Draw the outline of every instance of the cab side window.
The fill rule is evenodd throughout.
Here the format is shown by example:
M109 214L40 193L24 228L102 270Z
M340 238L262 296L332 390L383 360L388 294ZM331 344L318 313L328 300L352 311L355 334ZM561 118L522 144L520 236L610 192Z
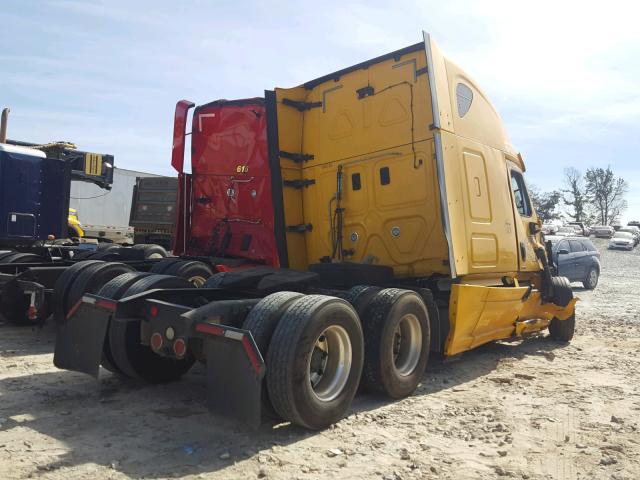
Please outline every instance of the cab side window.
M530 200L522 174L515 170L511 170L511 184L516 207L520 215L524 217L530 217L532 214L532 209Z

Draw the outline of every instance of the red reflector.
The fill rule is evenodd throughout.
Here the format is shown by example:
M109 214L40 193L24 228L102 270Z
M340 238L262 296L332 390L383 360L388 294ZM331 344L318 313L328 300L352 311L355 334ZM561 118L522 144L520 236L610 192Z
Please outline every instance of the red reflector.
M173 343L173 348L174 352L177 357L182 357L185 355L186 351L186 344L184 340L182 339L178 339Z
M225 265L221 264L216 264L215 267L216 271L219 272L229 272L233 270L229 267Z
M196 331L203 333L205 333L219 336L224 335L224 329L216 325L210 324L197 324L196 327Z
M162 335L156 332L152 336L150 342L151 346L153 350L160 350L162 346L163 342L163 340Z
M37 310L35 306L29 306L27 313L27 316L29 320L35 320L37 317Z
M117 303L106 300L97 300L95 304L95 305L100 307L111 311L115 311L116 309L116 304Z
M79 300L69 311L66 317L67 320L69 320L76 312L79 308L82 302L82 300Z
M150 314L152 317L156 317L158 314L158 308L156 306L152 306L150 309Z

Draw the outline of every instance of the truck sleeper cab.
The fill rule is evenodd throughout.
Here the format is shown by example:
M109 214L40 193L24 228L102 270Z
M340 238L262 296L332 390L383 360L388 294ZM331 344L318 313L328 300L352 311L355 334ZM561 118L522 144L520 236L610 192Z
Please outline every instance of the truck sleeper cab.
M206 289L183 288L168 277L148 277L141 280L114 280L96 295L84 295L58 334L54 362L59 367L98 375L106 336L116 367L127 375L155 382L179 379L197 358L206 362L209 404L213 411L257 424L265 412L311 429L323 428L343 417L359 386L395 399L412 394L421 379L431 351L451 357L490 341L523 336L549 328L553 340L569 341L573 335L575 299L566 279L552 276L538 221L523 180L524 164L509 142L500 119L485 95L465 73L443 56L427 34L422 42L289 89L277 89L264 93L273 212L273 232L281 268L262 267L216 274Z

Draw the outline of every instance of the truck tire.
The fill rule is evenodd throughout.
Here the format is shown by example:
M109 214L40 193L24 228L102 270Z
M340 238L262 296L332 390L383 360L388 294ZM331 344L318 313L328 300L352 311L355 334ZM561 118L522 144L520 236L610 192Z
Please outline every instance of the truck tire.
M347 302L339 298L320 295L308 295L297 299L290 305L276 327L267 352L267 381L269 397L275 410L281 418L313 430L322 429L342 418L349 407L357 390L362 367L364 354L362 329L356 312Z
M163 383L177 380L191 368L195 360L189 350L184 358L180 360L162 357L154 353L149 346L141 344L140 332L141 320L134 320L125 322L112 322L109 329L109 336L110 348L115 364L124 375L144 380L150 383ZM182 278L163 275L150 275L140 279L128 288L121 298L124 298L156 288L187 288L191 286L188 281Z
M254 306L243 323L242 328L250 331L257 346L263 358L266 359L270 341L277 325L281 317L292 302L303 296L303 294L294 292L278 292L267 296ZM263 413L271 417L278 417L269 399L268 390L268 386L265 378L263 382L262 391L262 405Z
M15 251L0 251L0 263L4 263L3 259L8 256L12 255L16 253Z
M361 320L363 320L363 316L369 304L375 296L381 289L380 287L369 286L365 285L359 285L353 287L345 293L345 295L341 297L349 302L354 308L358 314Z
M103 297L115 300L119 300L130 286L141 278L151 275L151 273L133 271L135 272L124 273L112 279L101 287L97 294ZM103 346L102 357L101 363L104 368L113 373L122 374L122 371L116 366L111 352L109 340L109 331L110 325L108 325Z
M553 294L553 303L557 305L562 307L566 307L573 298L573 292L571 288L569 280L565 277L557 276L552 278Z
M429 356L430 340L429 318L427 308L423 300L416 292L394 288L379 291L369 304L363 319L363 327L365 347L365 356L362 379L363 385L368 390L382 393L391 398L396 399L404 398L414 392L423 376Z
M599 270L595 267L591 267L588 272L586 277L584 281L582 282L585 289L591 290L595 289L598 283L599 277Z
M190 284L196 287L202 287L213 274L211 267L203 262L199 261L181 261L179 262L175 262L166 268L164 274L177 276L188 280Z
M183 261L177 257L169 257L155 262L149 271L153 273L160 274L164 274L166 270L172 265L177 262Z
M115 248L119 248L120 246L121 245L110 242L99 242L97 245L96 249L99 250L109 250Z
M65 322L69 306L67 301L68 295L74 280L82 271L92 265L105 262L97 260L87 260L76 263L65 270L55 282L52 297L52 304L54 319L59 325Z
M168 257L168 253L162 246L155 244L139 244L137 245L133 245L132 249L143 250L144 252L144 259L153 259L164 258Z
M574 336L575 328L575 313L568 318L564 320L560 320L557 318L553 318L550 323L548 329L549 327L550 339L561 342L570 342Z
M116 277L135 270L131 267L122 263L108 262L91 265L79 273L75 278L70 288L67 298L68 307L71 308L79 301L85 293L96 293L111 280Z
M26 253L15 252L11 252L10 254L3 257L0 263L6 264L11 263L38 263L43 261L42 257L34 254Z

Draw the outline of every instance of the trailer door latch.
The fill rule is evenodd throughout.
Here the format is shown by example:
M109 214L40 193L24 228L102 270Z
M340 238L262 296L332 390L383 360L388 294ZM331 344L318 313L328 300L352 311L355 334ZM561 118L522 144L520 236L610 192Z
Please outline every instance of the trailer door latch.
M313 154L295 153L284 151L280 151L279 154L280 157L292 160L297 163L300 163L312 160L315 158Z
M316 184L315 179L298 179L294 180L285 180L283 181L283 185L287 187L291 187L296 189L300 189Z
M288 106L295 108L301 112L315 108L322 107L322 101L315 102L311 102L297 101L285 98L282 99L282 104Z
M296 225L291 225L286 227L287 231L287 232L294 233L301 233L310 232L314 229L313 228L312 224L300 224Z

